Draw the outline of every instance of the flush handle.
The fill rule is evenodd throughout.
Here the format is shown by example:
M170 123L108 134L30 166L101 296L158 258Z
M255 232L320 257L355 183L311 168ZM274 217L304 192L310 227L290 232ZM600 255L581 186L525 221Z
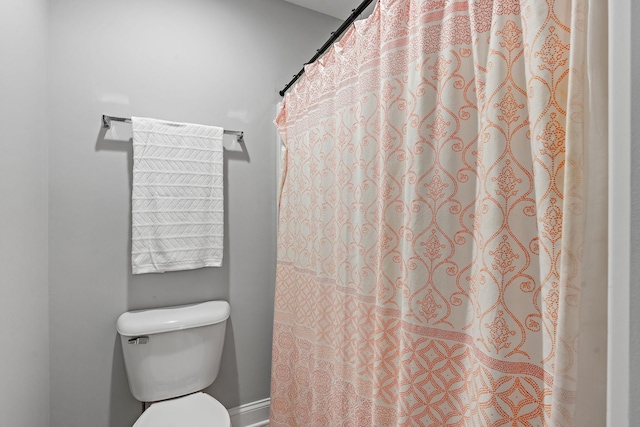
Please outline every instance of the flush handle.
M149 337L147 336L141 336L133 338L132 338L128 340L128 343L131 344L144 344L148 343L149 339Z

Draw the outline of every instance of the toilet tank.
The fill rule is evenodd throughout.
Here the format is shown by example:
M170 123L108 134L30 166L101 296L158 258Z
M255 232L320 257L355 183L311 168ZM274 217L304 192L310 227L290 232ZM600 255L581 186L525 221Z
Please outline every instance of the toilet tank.
M136 399L143 402L152 402L180 396L202 390L213 383L219 371L227 319L230 313L230 305L225 301L211 301L201 303L170 307L133 311L122 314L117 321L117 329L121 337L125 365L131 392Z

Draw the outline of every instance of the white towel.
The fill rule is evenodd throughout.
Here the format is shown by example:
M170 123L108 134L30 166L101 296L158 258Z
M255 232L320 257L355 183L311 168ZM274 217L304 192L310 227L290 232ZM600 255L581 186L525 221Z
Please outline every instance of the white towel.
M132 237L132 273L136 274L194 269L204 267L219 267L222 261L223 247L223 128L132 117L133 142Z

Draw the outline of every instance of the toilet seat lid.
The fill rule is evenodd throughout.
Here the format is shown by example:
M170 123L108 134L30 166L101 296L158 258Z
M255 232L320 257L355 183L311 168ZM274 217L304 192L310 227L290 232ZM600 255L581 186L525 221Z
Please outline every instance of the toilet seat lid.
M231 427L229 414L223 405L212 397L204 393L200 392L179 398L155 403L150 406L138 419L133 427L210 427L214 426L219 427Z

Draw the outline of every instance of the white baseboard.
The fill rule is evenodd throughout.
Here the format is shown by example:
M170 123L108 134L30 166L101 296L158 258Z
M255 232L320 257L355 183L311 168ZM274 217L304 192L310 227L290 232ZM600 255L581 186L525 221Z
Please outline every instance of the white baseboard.
M239 406L228 410L231 420L232 427L260 427L268 425L269 421L270 405L270 398L265 399Z

